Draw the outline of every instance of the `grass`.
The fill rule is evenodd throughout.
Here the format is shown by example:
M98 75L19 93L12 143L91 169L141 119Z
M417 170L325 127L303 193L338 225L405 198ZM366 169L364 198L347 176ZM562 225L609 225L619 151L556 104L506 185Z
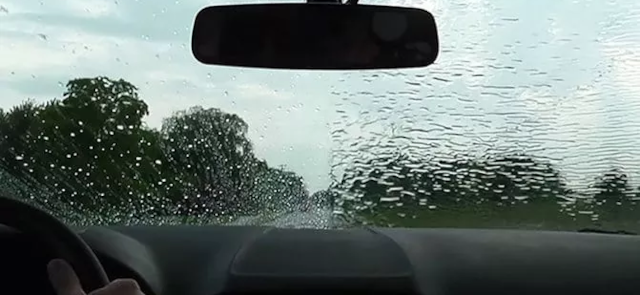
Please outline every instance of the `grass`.
M624 230L640 233L640 204L616 205L583 203L561 204L552 200L544 200L528 204L520 203L507 206L490 203L467 205L454 205L435 207L420 206L412 207L401 207L379 210L375 212L362 212L355 217L361 223L374 226L410 227L483 228L553 230L566 230L573 231L584 228L592 228L608 230Z

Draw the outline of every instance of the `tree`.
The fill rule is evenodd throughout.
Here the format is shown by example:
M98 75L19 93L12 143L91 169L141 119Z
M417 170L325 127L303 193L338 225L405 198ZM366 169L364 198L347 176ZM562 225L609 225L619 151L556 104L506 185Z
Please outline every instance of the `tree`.
M251 201L246 202L256 206L254 212L265 210L269 212L288 211L294 210L307 201L309 201L309 194L302 178L293 172L287 170L283 167L278 168L270 167L265 162L260 161L250 173L252 186L248 189L248 195L251 196Z
M0 177L3 181L5 191L11 191L47 207L51 204L64 204L64 208L94 216L113 218L145 218L161 214L191 216L195 214L217 215L257 213L262 210L281 210L309 197L302 177L283 168L275 168L256 158L247 135L248 125L238 116L213 108L196 107L176 113L164 120L161 130L147 128L142 120L148 113L148 106L138 95L136 87L127 81L96 77L75 79L69 82L61 100L52 100L40 105L28 100L8 111L0 110Z
M521 154L516 155L498 156L490 157L483 160L478 163L476 173L471 175L476 181L476 188L481 198L496 201L503 201L510 202L524 200L534 200L542 198L553 198L567 194L566 185L562 179L558 170L550 164L542 161L536 160L529 156Z
M25 157L25 153L29 153L33 148L31 141L33 140L30 131L33 125L37 120L41 107L37 105L32 101L25 101L25 102L13 108L7 113L3 111L0 114L0 152L2 156L0 160L4 169L13 175L22 178L29 178L29 174L24 174L29 170L22 161Z
M261 210L279 210L292 205L309 196L301 177L283 168L269 167L267 163L256 158L253 152L251 143L247 137L248 126L238 115L226 113L215 108L194 107L185 111L178 112L163 121L162 134L164 142L164 151L167 156L169 166L181 171L173 183L179 183L183 195L174 197L181 205L181 214L202 214L222 209L244 214L254 214Z
M601 176L597 178L594 187L598 190L594 196L595 199L602 202L621 203L627 202L632 198L633 194L632 190L628 183L628 177L621 169L615 168L606 172Z
M533 201L543 198L553 198L567 193L566 187L558 172L551 164L536 160L525 155L490 156L478 159L464 156L458 156L451 159L433 159L429 161L423 161L401 154L395 157L382 157L358 163L348 170L338 186L345 197L351 199L347 204L351 210L366 210L391 208L401 206L436 205L440 206L463 205L471 205L483 202L491 202L507 205L515 204L524 201Z
M234 114L229 114L215 108L205 109L201 107L194 107L185 111L177 112L172 116L163 120L162 131L164 152L168 160L168 164L181 170L180 182L187 197L180 197L186 201L182 206L184 210L189 210L202 213L217 208L237 209L242 205L241 192L246 184L243 177L251 163L253 159L252 146L247 137L248 125L238 116Z
M2 158L5 169L22 180L37 184L53 194L51 198L69 204L81 211L100 211L108 209L115 213L139 215L148 215L150 211L157 211L164 207L160 195L164 189L156 185L162 177L155 162L148 159L149 155L158 155L159 147L153 133L145 129L141 120L148 113L146 104L138 97L135 87L126 81L99 77L70 80L61 101L54 100L41 105L26 103L12 110L5 118L2 129L6 151ZM50 202L55 200L45 199L40 202Z
M333 209L334 204L335 206L336 199L338 196L336 192L330 189L326 189L328 190L322 190L314 192L310 197L312 203L324 208L328 208Z

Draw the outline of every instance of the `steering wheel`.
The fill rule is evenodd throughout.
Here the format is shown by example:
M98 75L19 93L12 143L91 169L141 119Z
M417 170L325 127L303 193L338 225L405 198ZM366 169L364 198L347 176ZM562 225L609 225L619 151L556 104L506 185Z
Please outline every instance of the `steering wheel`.
M84 289L88 291L92 291L103 287L107 285L109 281L105 271L103 267L91 249L76 233L59 220L45 212L32 206L14 199L4 197L0 197L0 224L9 226L23 233L33 236L45 245L44 246L53 250L52 253L58 258L66 260L73 268L76 272Z

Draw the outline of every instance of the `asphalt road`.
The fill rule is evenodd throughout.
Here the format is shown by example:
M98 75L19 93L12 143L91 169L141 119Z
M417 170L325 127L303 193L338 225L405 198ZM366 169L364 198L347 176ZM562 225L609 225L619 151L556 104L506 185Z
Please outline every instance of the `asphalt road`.
M331 210L327 208L311 208L307 211L301 211L285 212L268 217L262 216L246 216L240 217L227 225L241 226L244 225L271 226L282 228L308 228L327 229L334 228L337 226Z
M310 228L327 229L335 227L333 215L330 209L322 208L313 208L306 211L297 211L283 214L278 216L274 219L266 223L266 225L282 228Z

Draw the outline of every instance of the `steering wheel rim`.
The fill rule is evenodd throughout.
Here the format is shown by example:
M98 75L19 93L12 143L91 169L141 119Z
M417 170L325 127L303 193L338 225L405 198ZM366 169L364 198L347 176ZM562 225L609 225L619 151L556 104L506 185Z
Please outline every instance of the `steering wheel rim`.
M73 268L77 274L84 290L88 292L107 286L109 280L103 267L95 254L82 238L63 223L51 215L37 208L23 202L8 197L0 196L0 223L13 228L23 233L35 236L38 239L53 250L53 254L62 259L66 260Z

